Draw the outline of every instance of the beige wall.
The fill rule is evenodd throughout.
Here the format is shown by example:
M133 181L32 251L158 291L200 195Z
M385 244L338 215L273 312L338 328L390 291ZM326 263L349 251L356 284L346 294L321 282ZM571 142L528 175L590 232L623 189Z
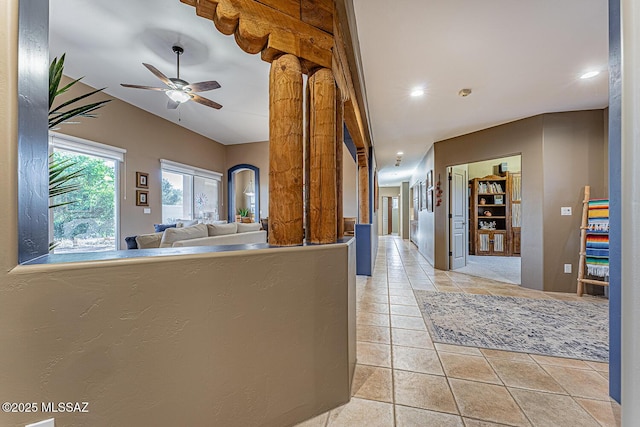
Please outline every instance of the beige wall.
M470 163L468 166L468 179L481 178L490 175L497 174L498 172L497 167L502 163L507 163L509 172L521 172L521 156L511 156L502 158L494 159L478 162Z
M268 141L251 143L230 145L226 146L226 163L224 173L226 178L227 170L239 164L249 164L258 167L260 172L260 216L264 218L268 217L269 207L269 145ZM228 209L225 206L224 211Z
M357 182L357 166L355 161L345 146L343 150L343 217L358 217L358 205Z
M166 159L218 172L223 174L223 188L226 188L225 146L115 98L100 94L104 99L114 99L99 111L96 119L80 119L81 123L73 125L63 125L57 132L109 145L126 149L125 166L121 171L121 196L120 200L121 238L121 247L126 248L123 237L154 232L153 224L162 222L160 158ZM136 171L149 173L149 200L150 214L143 214L143 207L136 206ZM88 92L91 88L83 84L79 84L70 91L70 97ZM226 209L223 208L220 217L226 218Z
M544 279L545 289L564 292L575 292L579 257L580 231L584 185L590 185L592 198L606 198L604 174L607 146L603 138L604 132L604 114L601 109L581 112L557 114L548 114L544 116L543 146L544 158ZM560 209L565 206L572 207L573 216L560 216ZM572 264L572 274L567 274L562 271L565 263Z
M434 236L435 230L435 212L437 208L435 206L435 193L434 196L434 212L428 212L426 207L422 210L417 212L415 216L418 221L416 244L419 250L431 264L435 264L435 240ZM414 188L414 191L418 191L418 187L414 187L420 181L426 181L427 175L430 170L434 170L434 194L438 176L434 168L434 147L431 146L417 167L410 181L410 185ZM446 184L446 169L440 178L443 186ZM412 199L409 203L413 203Z
M589 184L598 189L604 187L604 167L606 144L604 137L604 110L546 114L525 119L440 142L435 144L435 170L444 176L447 166L509 156L522 153L522 199L523 214L522 237L522 285L530 288L568 292L575 291L579 244L580 208L582 186ZM448 226L446 206L448 199L448 188L444 186L443 205L436 208L435 229L435 267L447 270L448 238ZM570 217L560 217L560 206L573 206L574 215ZM574 265L572 274L556 273L563 270L563 263L570 263Z

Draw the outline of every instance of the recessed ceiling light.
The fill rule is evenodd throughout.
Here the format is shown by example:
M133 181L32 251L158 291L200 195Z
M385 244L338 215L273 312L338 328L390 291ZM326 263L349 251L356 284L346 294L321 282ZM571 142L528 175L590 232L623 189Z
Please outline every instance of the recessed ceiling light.
M597 71L589 71L580 76L581 79L587 79L592 78L596 76L601 72Z
M398 157L399 156L402 156L404 153L401 151L397 152Z
M472 90L469 88L462 88L458 93L458 95L462 97L466 97L472 93Z
M419 97L424 95L424 89L420 88L414 88L411 93L410 95L413 97Z

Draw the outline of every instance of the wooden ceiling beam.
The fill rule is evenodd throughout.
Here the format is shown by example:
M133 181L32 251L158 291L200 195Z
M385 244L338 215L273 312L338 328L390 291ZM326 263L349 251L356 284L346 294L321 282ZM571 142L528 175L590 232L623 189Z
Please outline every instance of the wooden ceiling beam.
M368 148L371 144L371 137L369 130L366 112L366 104L364 90L358 70L359 55L352 42L353 37L357 38L357 34L351 31L349 24L349 13L354 11L348 8L347 0L336 0L334 12L334 44L333 69L338 83L346 94L344 110L345 124L357 148L364 148L368 154Z
M244 51L252 54L263 52L262 59L269 62L283 54L293 54L307 64L305 68L309 70L320 67L331 68L332 58L333 37L328 33L275 8L254 0L180 0L184 3L195 7L197 15L212 20L219 31L227 35L233 34L237 43ZM277 3L276 0L262 0L266 3ZM285 4L291 3L285 0ZM291 9L291 5L286 6Z
M300 19L304 22L331 34L333 34L333 29L334 7L333 0L300 0Z

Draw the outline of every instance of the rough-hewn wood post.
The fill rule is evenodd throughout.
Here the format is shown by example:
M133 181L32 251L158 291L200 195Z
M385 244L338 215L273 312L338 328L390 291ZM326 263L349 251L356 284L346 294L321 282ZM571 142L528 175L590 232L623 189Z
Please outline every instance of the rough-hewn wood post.
M343 203L343 166L344 130L343 105L343 101L338 88L336 102L336 175L337 195L336 199L337 209L336 215L337 221L337 238L339 239L344 236Z
M365 149L358 149L357 154L358 166L359 212L359 223L366 224L370 223L369 212L369 164Z
M308 80L309 107L307 111L309 128L307 149L309 156L309 162L307 166L309 170L309 205L307 223L308 230L307 240L312 243L332 243L336 241L337 235L337 221L336 198L337 194L336 167L336 85L331 70L324 68L315 72Z
M269 168L269 244L283 246L301 245L303 241L303 111L302 105L303 89L301 66L298 58L292 55L283 55L272 62L270 72L269 103Z

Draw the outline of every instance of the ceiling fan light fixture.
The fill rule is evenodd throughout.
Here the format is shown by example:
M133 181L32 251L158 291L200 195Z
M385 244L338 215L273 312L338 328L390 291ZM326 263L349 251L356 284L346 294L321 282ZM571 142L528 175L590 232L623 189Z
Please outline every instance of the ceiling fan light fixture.
M190 98L189 94L183 91L177 90L170 90L166 92L166 93L169 98L175 102L182 103L186 102L191 99Z

